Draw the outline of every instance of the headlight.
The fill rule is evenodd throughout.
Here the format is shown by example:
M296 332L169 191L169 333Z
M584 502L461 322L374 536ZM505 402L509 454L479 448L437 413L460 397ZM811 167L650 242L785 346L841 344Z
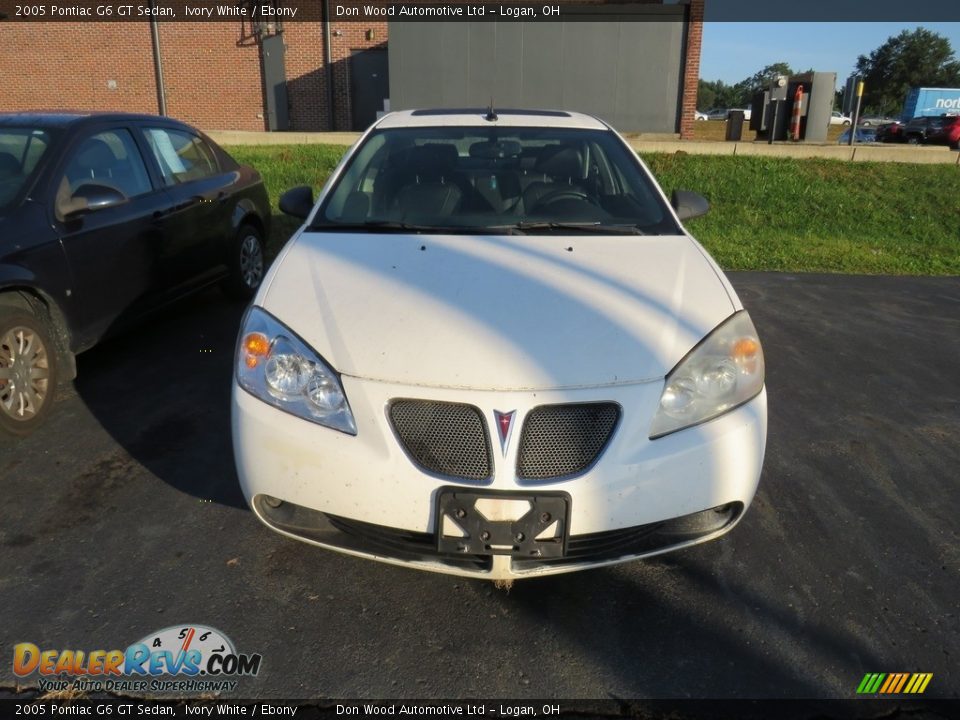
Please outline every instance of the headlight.
M237 380L242 388L262 401L301 418L353 435L357 432L353 416L337 375L311 348L287 328L261 308L253 306L246 314L241 331L237 351Z
M650 431L650 438L654 439L714 418L748 401L757 395L763 387L765 371L763 352L755 329L746 311L740 311L716 328L689 353L668 375Z

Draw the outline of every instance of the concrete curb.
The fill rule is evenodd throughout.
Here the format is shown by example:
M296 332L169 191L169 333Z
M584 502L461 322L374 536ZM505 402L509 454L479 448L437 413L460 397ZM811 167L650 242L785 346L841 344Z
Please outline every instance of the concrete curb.
M644 153L674 153L681 152L698 155L719 155L833 159L843 161L866 162L888 162L918 164L947 164L960 165L960 154L944 146L925 147L921 146L895 145L868 146L820 145L768 144L764 142L716 142L694 141L653 142L636 140L629 143L636 151Z
M206 132L214 141L222 145L281 145L322 144L350 146L360 137L361 133L353 132L268 132L222 130Z
M698 155L759 156L769 157L818 158L858 162L889 162L919 164L951 164L960 166L960 154L945 147L928 147L901 145L860 146L787 144L779 143L771 145L764 142L724 142L636 139L627 139L633 149L643 153L682 153ZM209 131L209 136L221 145L285 145L308 144L352 145L362 134L354 132L265 132L229 131Z

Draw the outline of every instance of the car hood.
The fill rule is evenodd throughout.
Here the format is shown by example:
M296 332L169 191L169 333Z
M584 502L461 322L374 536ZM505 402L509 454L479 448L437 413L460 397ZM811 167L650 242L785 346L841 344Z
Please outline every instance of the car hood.
M293 330L344 375L400 384L494 390L551 389L634 383L662 378L696 343L740 306L698 244L687 236L513 236L302 233L280 259L260 300L264 308Z

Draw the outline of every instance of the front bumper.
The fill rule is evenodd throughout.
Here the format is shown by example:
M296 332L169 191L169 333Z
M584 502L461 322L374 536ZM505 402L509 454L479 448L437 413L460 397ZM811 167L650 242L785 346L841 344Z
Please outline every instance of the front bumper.
M494 392L408 387L343 377L343 384L357 423L357 436L350 436L300 419L269 406L234 385L232 422L235 458L243 493L258 517L272 529L304 541L358 556L435 571L494 579L520 578L595 567L660 553L715 538L734 527L753 498L760 474L766 442L766 390L748 403L716 419L652 441L648 437L650 420L659 400L662 382L610 387L536 392ZM613 401L623 409L619 425L599 460L582 475L560 481L534 484L516 478L516 434L504 453L493 438L493 480L477 484L426 474L414 464L401 447L389 425L386 410L393 399L406 397L475 405L491 420L494 412L515 410L518 429L531 409L544 404ZM437 494L453 484L474 492L565 493L570 496L569 539L563 558L538 559L439 552L435 538Z

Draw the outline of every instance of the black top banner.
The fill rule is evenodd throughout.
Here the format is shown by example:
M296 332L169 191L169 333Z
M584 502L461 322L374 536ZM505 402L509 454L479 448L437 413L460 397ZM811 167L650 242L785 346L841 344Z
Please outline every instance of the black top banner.
M633 21L640 22L677 21L677 6L689 5L689 0L667 0L663 2L587 0L548 0L544 2L523 2L479 0L468 2L369 0L228 0L135 0L0 0L0 22L140 22L153 20L168 22L314 22L328 19L333 22L409 21L508 22L564 22ZM798 2L782 2L778 0L704 0L704 19L709 22L960 22L960 3L955 0L874 0L868 3L861 0L802 0Z
M196 717L207 718L294 718L298 720L369 718L405 718L443 720L466 718L473 720L514 720L528 717L585 720L602 720L620 718L686 720L785 720L894 717L901 716L917 720L939 720L958 717L959 701L913 700L652 700L371 700L332 700L310 701L210 699L202 700L149 700L132 698L20 699L0 699L2 717L50 718L54 717L123 718L161 717L172 718Z

